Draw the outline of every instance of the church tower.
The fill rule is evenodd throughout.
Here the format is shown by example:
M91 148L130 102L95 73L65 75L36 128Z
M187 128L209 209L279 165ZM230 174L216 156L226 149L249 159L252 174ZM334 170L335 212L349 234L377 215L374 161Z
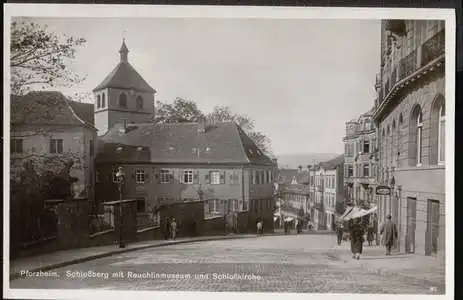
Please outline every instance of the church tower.
M156 92L141 76L132 66L128 61L128 57L129 51L123 39L122 45L119 51L120 55L120 62L93 91L95 99L95 125L98 130L98 136L103 135L116 124L126 121L130 123L149 123L153 122L154 116L154 97Z

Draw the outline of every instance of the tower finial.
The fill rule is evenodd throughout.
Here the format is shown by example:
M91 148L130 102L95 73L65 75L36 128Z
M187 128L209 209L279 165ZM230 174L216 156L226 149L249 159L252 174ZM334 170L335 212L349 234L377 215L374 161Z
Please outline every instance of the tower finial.
M128 60L128 53L129 51L125 43L125 37L123 37L122 44L122 45L119 51L120 55L121 62L127 62Z

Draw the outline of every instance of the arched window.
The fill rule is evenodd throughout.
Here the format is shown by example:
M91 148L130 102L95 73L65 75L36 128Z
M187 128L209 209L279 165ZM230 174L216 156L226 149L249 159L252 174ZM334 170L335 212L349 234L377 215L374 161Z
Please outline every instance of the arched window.
M104 108L105 106L105 95L106 94L102 93L102 102L101 107Z
M143 98L140 96L139 95L136 99L136 105L137 109L143 109Z
M422 163L422 143L423 121L423 117L421 108L418 104L412 110L409 123L409 140L408 157L410 166L420 166Z
M399 118L399 125L403 125L403 117L402 113L400 113Z
M97 109L101 107L101 100L100 95L97 95Z
M431 108L431 117L430 148L430 164L433 165L439 164L443 164L445 160L445 100L443 96L439 95L434 101Z
M127 97L125 93L121 93L123 94L120 94L119 99L119 107L123 108L127 108Z
M445 111L444 106L441 106L439 112L439 117L438 146L438 162L442 164L445 160Z

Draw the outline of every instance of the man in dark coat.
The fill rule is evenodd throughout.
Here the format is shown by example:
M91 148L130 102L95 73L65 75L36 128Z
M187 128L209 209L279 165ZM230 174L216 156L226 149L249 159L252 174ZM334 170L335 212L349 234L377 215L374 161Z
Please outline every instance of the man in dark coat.
M341 245L343 234L344 228L342 227L344 227L342 222L338 222L337 226L336 230L337 228L337 241L338 245Z
M394 243L395 239L397 239L398 235L396 224L392 222L391 217L392 216L388 214L386 223L384 223L380 231L380 234L383 235L383 240L386 247L386 255L391 255L391 249Z
M353 256L353 258L359 260L361 255L363 251L364 233L364 229L361 223L361 218L357 218L352 220L351 219L351 223L349 227L350 231L351 243L351 249Z

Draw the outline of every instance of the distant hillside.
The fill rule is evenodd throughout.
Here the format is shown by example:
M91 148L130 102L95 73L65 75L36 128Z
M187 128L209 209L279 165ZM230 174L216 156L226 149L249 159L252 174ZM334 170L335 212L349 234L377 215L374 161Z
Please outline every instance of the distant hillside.
M325 162L334 158L341 154L331 153L296 153L294 154L287 154L277 155L278 163L279 168L289 168L296 169L301 164L305 170L307 165L311 165L315 163Z

